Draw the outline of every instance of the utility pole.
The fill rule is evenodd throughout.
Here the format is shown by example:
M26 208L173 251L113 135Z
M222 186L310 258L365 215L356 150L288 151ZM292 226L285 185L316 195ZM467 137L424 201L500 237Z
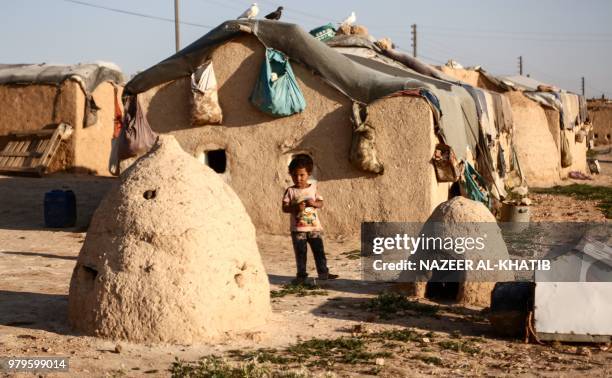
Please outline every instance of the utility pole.
M523 73L523 60L522 56L519 56L518 58L519 64L518 62L519 66L519 74L522 75Z
M411 26L412 41L413 53L413 57L416 58L417 56L417 26L418 25L414 24L412 25Z
M175 22L175 41L176 51L177 53L180 49L180 40L179 19L179 0L174 0L174 4Z
M585 94L585 79L583 76L581 79L582 95L584 98Z

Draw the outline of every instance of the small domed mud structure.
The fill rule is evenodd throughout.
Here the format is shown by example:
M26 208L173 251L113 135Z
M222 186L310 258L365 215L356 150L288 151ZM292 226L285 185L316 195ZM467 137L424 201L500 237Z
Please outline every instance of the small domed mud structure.
M89 335L134 341L185 343L214 340L229 331L244 331L263 325L271 312L268 281L256 243L255 229L242 203L232 190L215 172L184 152L173 136L160 136L156 146L121 176L121 182L109 192L95 212L71 279L69 298L69 322L76 330Z
M433 251L419 251L409 258L412 260L423 259L429 260L466 259L473 261L475 268L479 261L490 260L492 265L501 259L509 259L508 251L495 217L491 213L483 204L463 197L456 197L448 201L441 203L434 211L427 221L422 231L425 236L454 239L484 237L484 248L480 249L474 248L457 255L457 247L446 249L437 249ZM466 270L468 271L450 273L452 279L440 272L418 272L414 274L403 272L399 280L406 283L398 284L398 289L408 295L436 299L444 299L467 305L481 306L485 307L490 305L491 294L496 282L513 281L515 277L513 272L496 270Z

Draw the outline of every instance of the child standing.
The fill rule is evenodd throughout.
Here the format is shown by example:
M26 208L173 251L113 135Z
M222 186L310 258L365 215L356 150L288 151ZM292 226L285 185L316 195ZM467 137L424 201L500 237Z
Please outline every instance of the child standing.
M290 222L292 241L295 255L297 270L296 283L304 283L308 275L306 270L307 256L307 244L309 244L313 254L319 279L324 280L339 278L337 275L329 273L321 235L322 229L316 210L323 207L323 199L317 191L316 184L307 183L313 169L313 162L310 156L303 154L299 154L294 157L289 165L289 171L294 185L286 189L282 202L283 212L290 214Z

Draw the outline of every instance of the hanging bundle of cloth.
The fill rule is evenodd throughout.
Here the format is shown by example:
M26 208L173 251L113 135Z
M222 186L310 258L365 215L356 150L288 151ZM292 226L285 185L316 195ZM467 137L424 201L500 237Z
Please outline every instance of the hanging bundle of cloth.
M193 126L197 126L211 124L220 124L222 121L222 110L219 104L216 78L214 72L212 61L209 61L197 69L191 76L191 118Z
M98 112L101 108L96 104L94 99L91 94L86 94L85 105L85 116L84 123L83 127L86 128L92 126L96 124L98 120Z
M261 110L266 113L276 117L287 116L301 112L305 109L306 103L290 65L288 59L282 52L270 48L266 48L266 57L261 69L259 78L254 88L250 98L251 102Z
M561 147L560 145L561 153L561 166L564 168L571 166L573 162L573 157L570 144L570 140L567 135L568 131L566 129L562 129L560 133L561 133Z
M475 201L478 201L484 204L490 209L492 206L491 196L486 188L486 183L483 178L469 162L463 160L464 166L464 170L462 180L462 195Z
M143 112L137 96L128 97L126 101L122 127L118 142L118 158L122 160L141 155L149 151L156 141L157 136L152 130Z
M436 176L438 182L455 182L460 178L459 163L451 146L442 143L438 143L435 148L434 155L432 159Z
M380 174L384 173L384 164L378 159L375 144L375 129L367 119L367 107L354 102L352 106L352 113L351 120L353 125L353 129L349 161L357 168L364 171Z
M113 137L111 141L111 151L109 159L109 163L108 167L109 171L112 175L119 175L120 171L118 150L119 146L119 138L121 134L123 117L122 108L120 104L119 97L119 90L118 86L114 85L114 120Z

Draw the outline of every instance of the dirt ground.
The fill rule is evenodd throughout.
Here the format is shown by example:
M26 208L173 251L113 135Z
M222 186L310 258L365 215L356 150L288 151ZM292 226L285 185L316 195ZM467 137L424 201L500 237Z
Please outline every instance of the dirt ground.
M274 348L278 351L300 342L314 338L358 340L369 354L349 363L338 356L342 349L331 348L335 355L324 359L327 363L310 366L308 361L297 362L271 359L271 369L280 371L295 370L318 376L330 372L339 376L406 376L455 375L460 376L537 375L541 376L578 375L612 376L612 350L603 345L526 344L519 339L501 338L493 334L482 309L439 304L439 311L435 313L411 309L384 316L364 308L378 293L393 289L389 284L360 281L360 259L355 258L359 247L358 234L325 240L330 268L342 278L322 284L322 295L297 296L292 294L272 299L273 317L265 328L244 335L228 335L228 340L212 345L147 345L112 341L75 335L66 323L68 286L75 261L85 237L86 227L96 206L113 181L109 179L55 175L43 179L0 176L0 356L66 356L70 358L70 372L50 374L49 376L168 376L171 363L176 359L191 361L212 354L226 358L233 364L240 364L249 353L260 348ZM605 219L594 203L561 196L535 195L532 219L537 221L556 220L601 221ZM292 279L294 264L290 240L288 236L258 235L258 242L273 290L278 290ZM43 228L43 196L47 190L63 187L75 190L80 220L75 228L60 231ZM612 157L603 164L605 171L598 183L612 185ZM383 331L399 330L404 337ZM310 271L315 271L310 258Z

